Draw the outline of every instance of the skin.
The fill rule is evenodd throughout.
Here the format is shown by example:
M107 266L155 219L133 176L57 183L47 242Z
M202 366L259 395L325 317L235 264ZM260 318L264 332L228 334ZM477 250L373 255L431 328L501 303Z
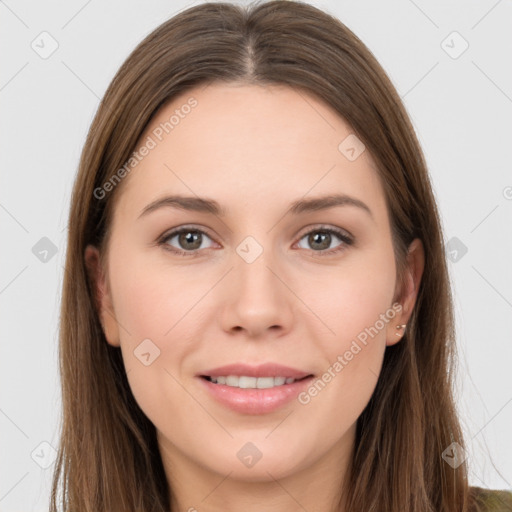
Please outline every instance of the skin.
M341 490L354 444L356 421L374 392L386 347L401 341L396 325L406 324L413 309L424 266L424 251L419 239L410 244L406 285L398 290L388 211L375 164L367 150L351 162L337 148L352 131L349 125L329 107L313 97L288 87L216 83L195 88L174 99L157 113L141 141L193 95L199 104L125 177L114 211L111 237L104 270L98 263L98 249L89 245L84 255L97 283L100 317L108 343L121 349L131 389L139 405L157 429L158 439L176 510L249 511L344 510ZM275 412L251 416L229 410L209 397L195 376L203 370L235 362L253 363L277 362L321 376L350 347L353 340L399 300L403 308L306 406L295 400ZM226 217L165 206L139 218L143 208L157 199L174 193L215 199L226 211ZM292 201L341 192L365 202L373 216L355 206L340 206L313 212L283 215ZM174 236L166 242L168 248L199 253L198 257L175 255L156 241L173 228L191 224L207 232L200 246ZM323 245L306 236L313 228L322 233L322 227L339 227L356 240L349 246L335 235ZM150 338L161 354L147 367L132 353L143 340ZM249 235L264 249L256 260L248 264L235 249ZM249 441L261 451L262 457L251 469L242 464L236 453ZM334 506L341 498L342 508Z

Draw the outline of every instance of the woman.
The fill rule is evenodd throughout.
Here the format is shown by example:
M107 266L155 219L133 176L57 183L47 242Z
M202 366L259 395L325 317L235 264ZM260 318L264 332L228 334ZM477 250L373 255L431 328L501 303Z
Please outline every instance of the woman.
M52 496L52 510L57 510L59 481L63 483L63 509L77 511L277 510L362 511L436 511L511 510L511 493L469 488L462 435L451 390L454 343L453 311L439 218L422 152L404 108L388 77L362 42L338 20L306 3L275 1L244 8L222 3L198 5L178 14L151 33L126 60L107 91L89 131L72 197L62 309L60 351L63 394L63 426Z

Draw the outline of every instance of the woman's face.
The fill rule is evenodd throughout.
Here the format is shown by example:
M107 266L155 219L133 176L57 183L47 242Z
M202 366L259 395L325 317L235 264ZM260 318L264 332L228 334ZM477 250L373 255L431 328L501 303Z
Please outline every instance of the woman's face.
M121 349L129 383L138 404L156 428L164 460L175 468L186 467L253 481L275 479L317 467L338 467L353 447L356 421L371 397L380 373L385 347L401 340L396 326L407 322L416 292L413 284L400 311L390 224L383 191L374 162L348 126L332 109L308 94L283 86L258 86L215 83L186 92L160 110L141 139L137 162L126 176L115 207L107 263L107 277L99 275L102 321L108 342ZM86 256L92 262L97 252L89 246ZM216 384L204 377L220 377ZM292 377L305 379L287 384Z

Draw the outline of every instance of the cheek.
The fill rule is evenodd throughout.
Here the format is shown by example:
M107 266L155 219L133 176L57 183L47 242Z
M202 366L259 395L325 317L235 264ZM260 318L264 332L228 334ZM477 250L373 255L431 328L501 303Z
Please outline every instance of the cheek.
M135 400L144 413L155 426L168 432L182 432L182 415L177 412L188 410L193 404L189 395L183 390L185 369L184 363L195 348L191 340L193 333L187 331L187 321L186 314L190 306L159 280L153 280L147 275L152 271L145 270L139 274L134 270L126 280L124 297L119 299L120 318L127 324L129 333L121 332L121 350L129 384Z
M330 328L331 334L324 337L329 346L338 350L342 350L345 344L354 338L360 333L374 325L381 315L391 308L395 287L395 265L392 247L388 246L386 250L354 252L333 271L332 267L329 272L324 275L316 275L314 284L308 280L306 286L301 292L314 307L314 311L318 311L325 324ZM386 336L381 323L382 335Z
M324 367L315 385L306 390L302 403L309 403L318 415L327 410L335 417L341 430L358 417L368 402L375 387L381 367L385 349L388 326L395 322L396 311L392 306L395 283L395 267L391 246L388 252L370 253L350 261L351 265L341 266L335 277L331 274L327 280L317 280L317 287L308 286L308 297L315 310L322 312L322 320L331 330L319 339L318 345L324 357Z
M198 299L184 281L183 272L177 271L171 276L168 269L164 268L160 265L154 264L143 250L135 251L126 251L123 255L117 254L113 251L112 261L121 262L111 270L113 288L116 292L114 299L115 310L119 322L126 326L126 330L121 329L121 340L130 343L136 343L148 338L154 340L161 348L167 339L171 338L181 322Z
M163 270L154 265L149 265L142 253L138 254L124 252L122 258L112 250L112 261L121 262L110 269L112 287L115 291L114 304L115 312L119 327L122 355L129 383L136 401L153 423L157 422L169 405L180 408L180 401L185 400L179 381L182 382L182 364L194 347L190 340L194 335L190 328L188 315L193 315L192 307L198 299L181 282L165 278ZM172 423L172 415L165 420Z

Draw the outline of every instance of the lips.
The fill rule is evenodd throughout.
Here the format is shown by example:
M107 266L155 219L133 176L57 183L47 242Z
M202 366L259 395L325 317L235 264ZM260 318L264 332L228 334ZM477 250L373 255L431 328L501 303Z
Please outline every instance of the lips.
M244 364L233 364L206 370L196 376L201 386L211 398L220 404L238 413L257 415L268 414L280 409L291 402L315 379L312 373L274 363L267 363L259 366L252 366Z

